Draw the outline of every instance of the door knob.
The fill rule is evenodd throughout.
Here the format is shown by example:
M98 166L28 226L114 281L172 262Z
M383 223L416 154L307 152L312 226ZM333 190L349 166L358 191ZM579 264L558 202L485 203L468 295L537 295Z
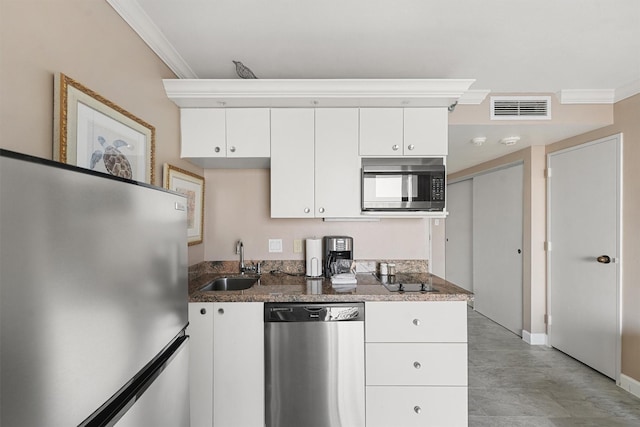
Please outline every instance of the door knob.
M396 151L400 148L399 145L395 144L392 146L392 150Z
M237 151L236 150L236 148L237 147L234 146L230 147L230 151L233 152Z
M602 255L596 258L599 263L602 263L607 264L611 262L611 258L607 255Z

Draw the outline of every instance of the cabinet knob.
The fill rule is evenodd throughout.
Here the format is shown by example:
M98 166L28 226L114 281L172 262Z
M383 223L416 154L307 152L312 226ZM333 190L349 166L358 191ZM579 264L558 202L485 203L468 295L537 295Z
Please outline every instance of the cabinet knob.
M319 212L322 213L326 212L325 211L325 209L323 208L319 208Z
M236 148L237 147L234 146L230 147L230 151L233 152L237 151L236 150Z
M407 148L410 150L414 150L415 146L414 144L409 144Z
M310 209L309 208L305 208L304 211L304 213L309 213L310 211Z
M224 314L224 310L223 308L219 308L218 311L219 314L222 315Z
M399 145L395 144L392 146L392 150L396 151L400 148Z
M420 363L416 361L417 362L414 362L413 366L415 367L413 368L419 369L421 368L421 364Z
M419 406L415 406L414 408L414 412L417 414L420 414L422 410L421 409Z
M215 152L218 153L219 153L221 149L220 148L219 146L216 146L214 149Z
M200 314L202 315L205 315L207 312L205 308L203 308L200 310Z
M421 322L420 321L419 319L415 319L414 318L413 323L415 326L419 326Z

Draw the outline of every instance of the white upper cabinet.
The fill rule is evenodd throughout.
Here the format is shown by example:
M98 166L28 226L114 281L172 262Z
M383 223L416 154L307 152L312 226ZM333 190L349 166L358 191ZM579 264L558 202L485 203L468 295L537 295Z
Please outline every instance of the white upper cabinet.
M328 108L315 110L315 199L316 217L353 217L361 215L361 201L360 192L361 166L358 154L358 109L352 108Z
M403 155L403 109L399 108L362 108L360 111L360 155L365 156L396 156Z
M186 158L204 168L232 166L237 167L268 167L268 161L270 154L270 110L266 108L242 108L234 109L212 108L182 108L181 113L181 157ZM237 163L227 162L222 159L236 159Z
M354 108L332 108L320 109L303 108L299 109L272 109L271 182L271 218L335 218L360 216L360 161L358 155L358 110Z
M266 108L241 108L237 109L227 109L226 118L226 153L227 157L270 157L270 110Z
M404 155L425 157L440 156L446 156L448 152L448 110L445 108L404 108Z
M361 156L385 156L389 157L408 156L430 157L447 155L448 139L448 113L446 108L361 108L360 113L360 146L359 151Z
M271 117L271 217L278 218L313 218L315 209L314 194L314 110L309 108L291 108L287 109L272 109Z
M226 157L226 114L225 109L201 108L187 108L181 110L180 114L181 122L181 158L216 157Z

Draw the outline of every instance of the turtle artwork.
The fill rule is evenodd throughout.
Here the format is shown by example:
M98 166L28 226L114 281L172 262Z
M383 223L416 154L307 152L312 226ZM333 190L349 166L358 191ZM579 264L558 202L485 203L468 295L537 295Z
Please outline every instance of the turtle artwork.
M100 149L93 151L90 163L90 169L94 169L98 162L102 160L107 171L112 175L128 179L132 179L132 168L130 163L125 154L120 151L119 148L125 146L129 147L128 143L120 139L114 140L113 144L108 145L104 137L98 135L98 141L104 149L104 152Z

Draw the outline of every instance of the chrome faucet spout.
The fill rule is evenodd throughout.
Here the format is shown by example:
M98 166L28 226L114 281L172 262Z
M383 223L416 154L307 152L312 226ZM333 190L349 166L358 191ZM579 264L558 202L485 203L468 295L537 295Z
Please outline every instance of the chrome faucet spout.
M244 275L245 270L244 259L244 247L243 243L240 239L237 243L236 248L236 254L239 254L240 260L240 273Z

